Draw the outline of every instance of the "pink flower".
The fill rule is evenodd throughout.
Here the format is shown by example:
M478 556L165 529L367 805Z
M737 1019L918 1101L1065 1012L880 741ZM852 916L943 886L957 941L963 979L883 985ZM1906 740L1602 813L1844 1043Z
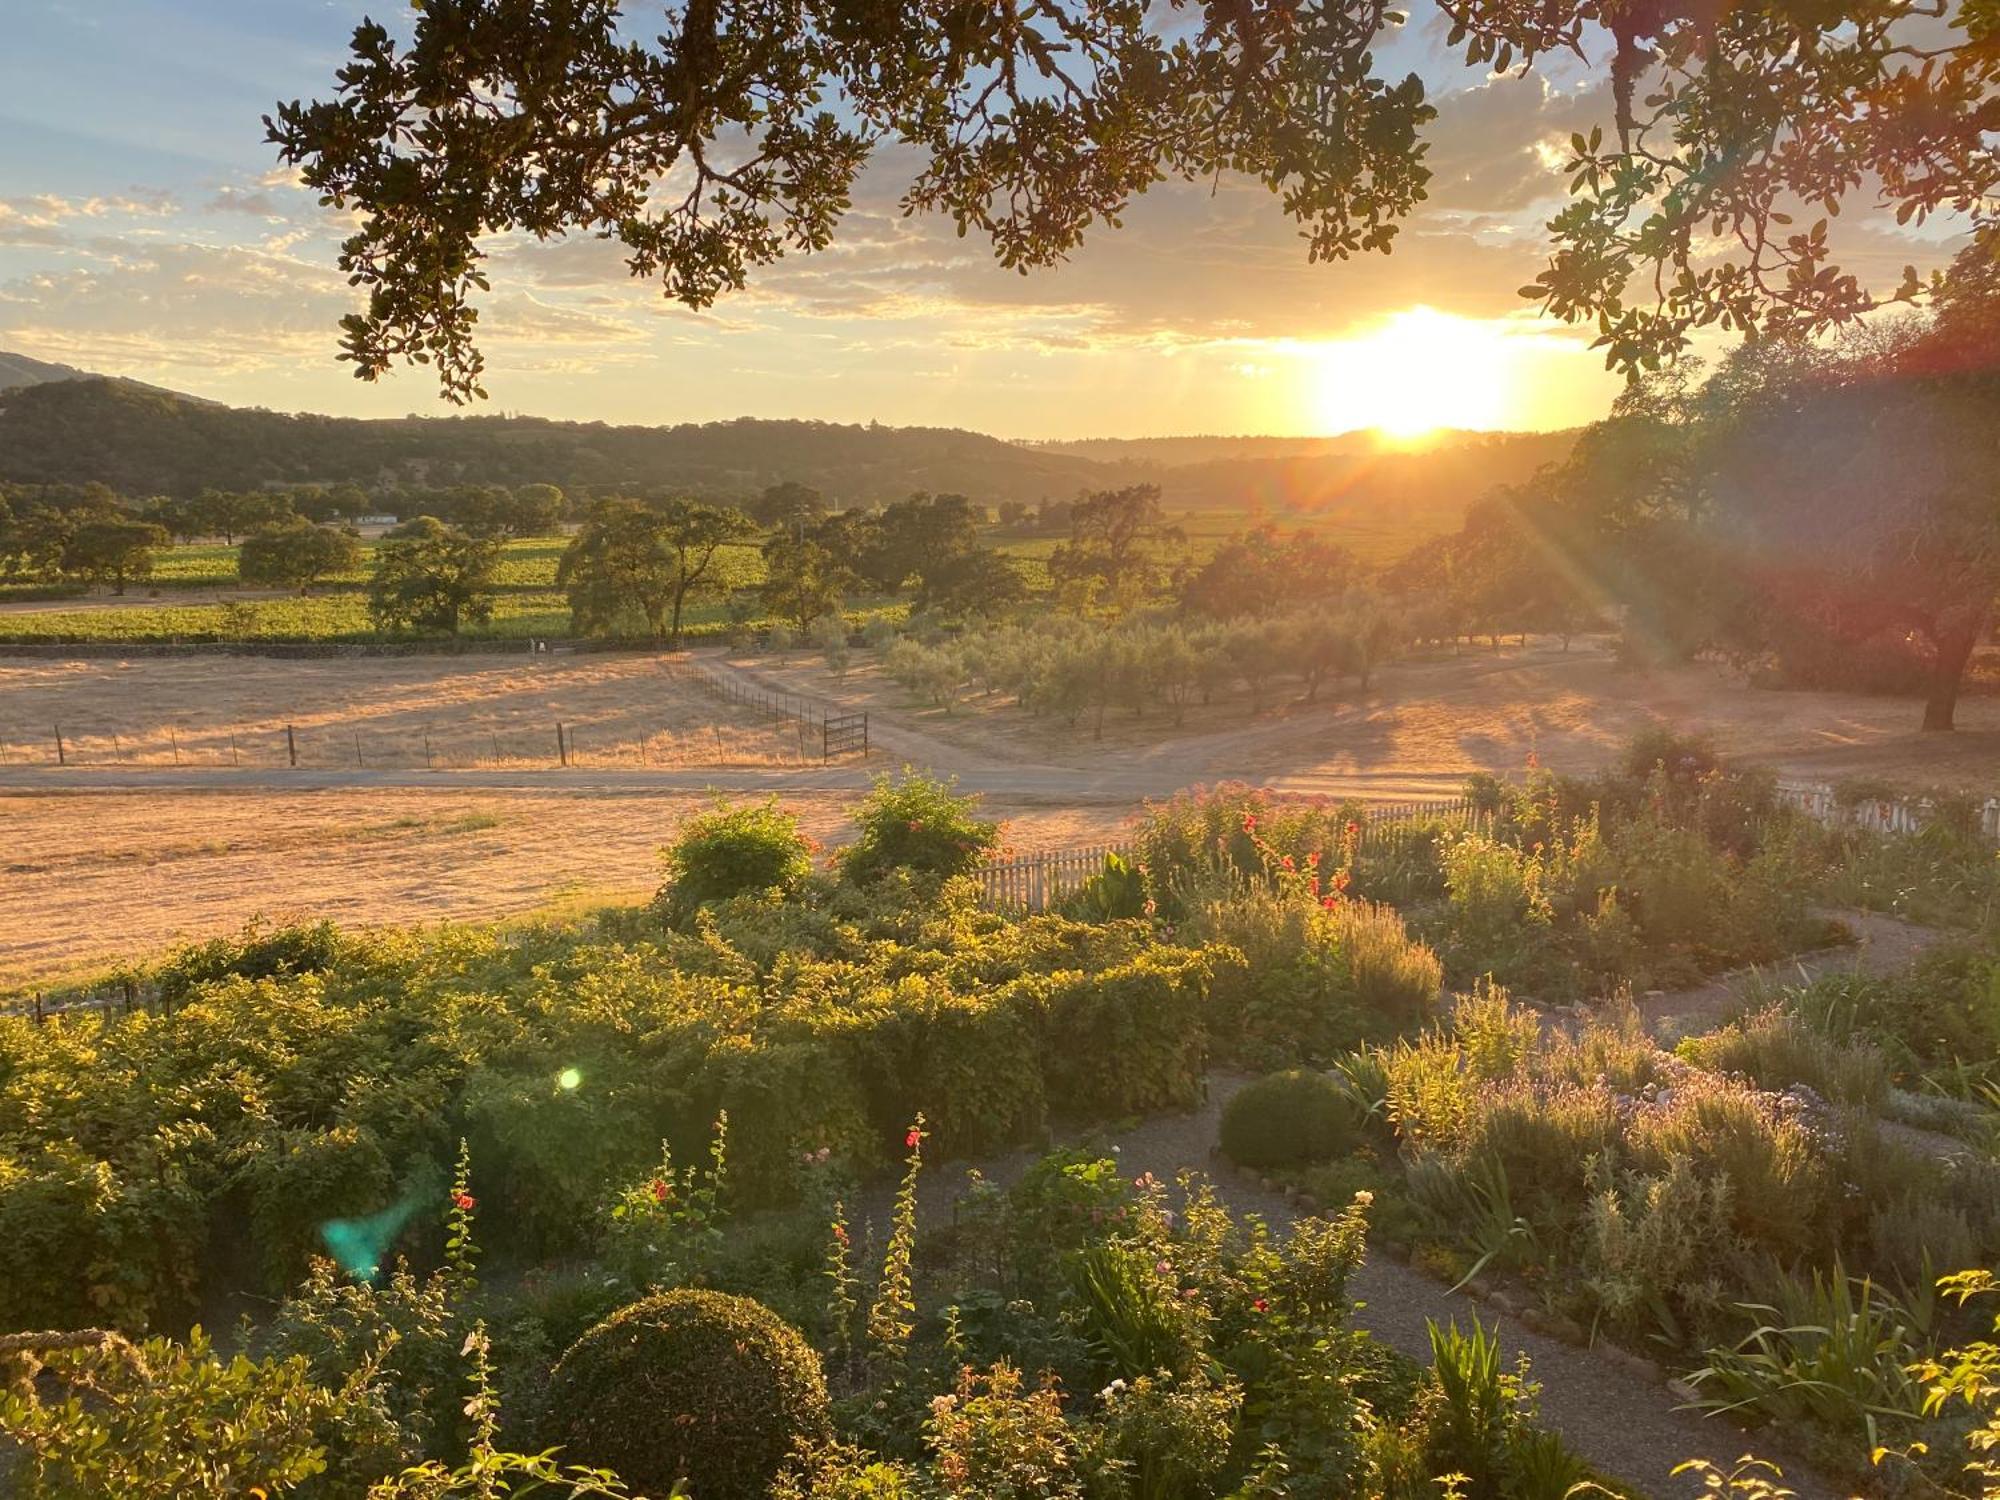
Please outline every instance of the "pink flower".
M476 1198L468 1192L456 1191L452 1196L452 1203L459 1211L470 1213L476 1206Z
M1268 1311L1268 1301L1261 1296L1253 1301L1251 1305L1254 1312L1261 1314Z
M913 1150L919 1147L922 1137L921 1131L914 1127L906 1133L905 1143L906 1147Z
M654 1178L649 1186L649 1191L655 1202L665 1202L670 1193L670 1187L663 1178Z
M1193 1287L1189 1287L1183 1290L1182 1294L1183 1300L1194 1300L1199 1296L1199 1292L1197 1288Z
M1156 1273L1162 1276L1170 1275L1172 1268L1170 1262L1163 1259L1156 1264Z

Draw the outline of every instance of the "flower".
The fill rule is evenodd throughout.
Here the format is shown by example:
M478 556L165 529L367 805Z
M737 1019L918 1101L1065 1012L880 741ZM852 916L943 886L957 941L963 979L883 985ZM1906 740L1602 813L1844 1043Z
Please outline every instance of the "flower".
M1162 1259L1156 1265L1156 1273L1163 1276L1171 1275L1172 1267L1169 1261Z
M468 1192L460 1191L454 1191L451 1200L455 1208L462 1212L471 1212L476 1206L476 1198Z
M913 1127L907 1133L905 1139L906 1147L913 1150L919 1147L922 1137L922 1132L917 1128Z
M1307 867L1310 869L1316 869L1321 861L1321 853L1315 850L1308 853L1306 860Z
M946 1393L934 1397L930 1404L931 1410L935 1416L940 1417L947 1416L956 1406L956 1396Z
M1193 1287L1188 1287L1183 1290L1181 1296L1186 1300L1193 1300L1199 1297L1199 1292L1197 1288Z
M845 1225L837 1222L832 1226L833 1238L843 1247L849 1245L849 1234Z
M1251 1305L1253 1311L1260 1314L1267 1312L1269 1305L1267 1299L1261 1297L1254 1299Z
M650 1194L655 1202L664 1203L669 1196L671 1191L667 1182L662 1178L654 1178L649 1185Z
M1254 814L1244 813L1242 821L1242 828L1245 833L1254 833L1256 829L1258 820Z

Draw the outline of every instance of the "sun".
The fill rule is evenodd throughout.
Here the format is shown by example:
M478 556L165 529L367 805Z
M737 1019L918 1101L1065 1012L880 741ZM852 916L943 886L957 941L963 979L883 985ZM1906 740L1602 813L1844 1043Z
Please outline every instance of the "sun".
M1513 360L1507 333L1497 324L1467 319L1420 306L1393 313L1368 334L1320 346L1315 374L1317 418L1326 431L1372 428L1406 441L1441 428L1490 429L1500 426L1508 409Z

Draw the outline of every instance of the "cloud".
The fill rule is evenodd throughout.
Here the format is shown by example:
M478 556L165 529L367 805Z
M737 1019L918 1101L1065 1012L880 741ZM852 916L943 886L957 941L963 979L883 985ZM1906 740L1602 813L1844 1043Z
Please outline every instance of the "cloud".
M214 214L240 214L271 219L284 217L268 191L246 191L226 185L216 191L204 206L203 212Z

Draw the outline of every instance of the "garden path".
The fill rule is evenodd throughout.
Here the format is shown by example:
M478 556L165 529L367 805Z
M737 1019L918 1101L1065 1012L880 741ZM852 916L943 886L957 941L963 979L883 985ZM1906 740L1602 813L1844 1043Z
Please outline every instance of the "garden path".
M1668 992L1651 992L1637 998L1638 1011L1650 1032L1667 1046L1682 1037L1713 1029L1733 1018L1754 988L1763 984L1802 985L1829 974L1848 973L1877 976L1900 972L1947 936L1942 932L1878 913L1843 909L1816 913L1843 923L1854 935L1855 942L1728 972L1698 987Z
M1405 1355L1429 1362L1428 1321L1495 1321L1507 1358L1526 1355L1541 1388L1540 1419L1599 1470L1655 1498L1704 1494L1695 1475L1672 1476L1673 1467L1689 1457L1706 1456L1727 1467L1752 1442L1732 1426L1676 1408L1676 1400L1660 1383L1596 1350L1574 1346L1528 1329L1519 1320L1378 1253L1365 1262L1352 1284L1357 1301L1354 1323ZM1149 1172L1167 1182L1189 1168L1211 1174L1218 1197L1234 1214L1259 1214L1275 1227L1287 1225L1301 1212L1283 1197L1237 1175L1216 1153L1221 1113L1227 1101L1250 1077L1220 1073L1209 1076L1206 1103L1191 1112L1154 1116L1123 1132L1077 1137L1116 1152L1121 1165L1134 1177ZM952 1163L927 1169L919 1185L919 1220L927 1227L949 1222L975 1170L986 1180L1006 1187L1042 1154L1037 1148L971 1163ZM1786 1484L1803 1500L1834 1500L1845 1492L1761 1438L1756 1450L1783 1464ZM876 1244L886 1241L895 1185L874 1186L853 1210L854 1224L872 1226Z

